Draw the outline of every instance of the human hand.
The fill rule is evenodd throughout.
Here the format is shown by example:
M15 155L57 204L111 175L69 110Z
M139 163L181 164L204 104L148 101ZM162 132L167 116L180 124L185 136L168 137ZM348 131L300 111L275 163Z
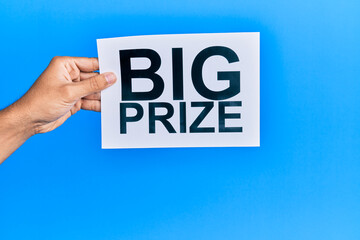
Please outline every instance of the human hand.
M14 151L24 142L30 137L35 134L48 132L58 127L62 124L72 115L81 109L96 111L101 111L100 96L100 91L112 85L116 80L115 74L111 73L100 74L94 71L98 70L99 66L97 58L69 57L54 57L48 66L25 95L16 102L4 110L0 111L0 162ZM2 155L3 151L6 154Z
M27 112L28 118L33 126L34 133L43 133L48 132L56 128L66 121L71 116L81 109L96 111L101 111L100 96L100 91L113 84L116 80L116 76L112 73L99 74L93 71L98 70L99 66L97 58L67 57L54 57L49 65L26 94L18 101L20 108Z

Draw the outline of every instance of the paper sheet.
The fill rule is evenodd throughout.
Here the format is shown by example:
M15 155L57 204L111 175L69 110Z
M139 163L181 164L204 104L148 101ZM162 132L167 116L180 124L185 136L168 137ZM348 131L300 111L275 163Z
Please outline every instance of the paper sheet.
M150 35L146 36L122 37L97 40L100 68L100 72L114 72L118 80L114 85L102 92L101 100L102 138L102 148L141 148L164 147L221 147L260 146L260 92L259 60L260 51L259 44L259 33L218 33L213 34Z

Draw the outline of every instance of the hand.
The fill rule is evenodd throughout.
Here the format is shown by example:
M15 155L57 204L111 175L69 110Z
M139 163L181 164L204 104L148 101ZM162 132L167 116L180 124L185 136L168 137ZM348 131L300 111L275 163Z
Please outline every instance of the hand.
M101 111L100 96L100 91L114 83L116 79L115 75L111 73L100 74L95 72L99 67L97 58L54 57L46 69L41 75L27 93L18 101L24 111L27 111L27 115L33 126L34 133L43 133L48 132L56 128L66 121L71 116L81 109L97 111Z
M58 127L62 124L72 115L81 109L97 111L101 111L100 96L100 91L112 85L116 80L116 76L112 73L108 73L100 74L95 72L99 67L97 58L67 57L54 57L47 68L36 81L26 94L16 102L4 110L0 111L0 163L5 159L23 143L30 137L35 134L48 132Z

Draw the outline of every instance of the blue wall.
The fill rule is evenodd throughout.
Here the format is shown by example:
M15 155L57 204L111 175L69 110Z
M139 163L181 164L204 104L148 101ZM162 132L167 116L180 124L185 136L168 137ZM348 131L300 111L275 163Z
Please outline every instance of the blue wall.
M0 108L5 107L25 93L55 55L84 56L97 56L96 38L149 34L260 31L261 35L261 148L144 149L130 150L101 150L100 114L82 111L74 116L58 129L50 133L33 137L0 166L0 239L101 239L178 240L283 239L360 239L360 61L360 2L356 0L241 1L237 0L165 1L153 0L115 1L107 0L97 1L0 0L1 87L0 92Z

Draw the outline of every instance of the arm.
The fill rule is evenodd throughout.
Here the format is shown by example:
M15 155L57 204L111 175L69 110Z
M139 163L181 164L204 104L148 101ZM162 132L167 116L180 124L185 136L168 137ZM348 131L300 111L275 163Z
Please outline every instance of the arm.
M62 124L72 115L81 109L96 111L100 111L100 91L112 85L116 80L116 76L112 73L99 74L93 71L98 70L98 60L94 58L64 57L55 57L49 65L25 95L17 101L8 107L0 111L0 164L18 148L29 138L35 134L48 132L53 130Z
M14 102L14 104L5 109L0 112L0 164L18 148L30 137L34 134L34 129L26 115L24 114L25 112L20 110L18 104Z

